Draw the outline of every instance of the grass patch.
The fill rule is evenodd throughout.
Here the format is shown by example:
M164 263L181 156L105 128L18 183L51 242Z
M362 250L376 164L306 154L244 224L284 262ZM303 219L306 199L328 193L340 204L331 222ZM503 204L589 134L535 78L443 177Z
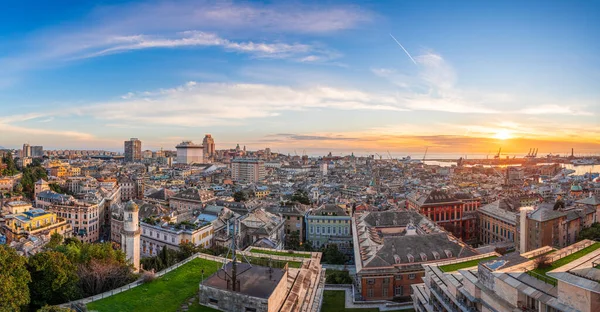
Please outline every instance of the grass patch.
M310 258L311 256L310 254L298 253L292 252L294 253L271 250L265 250L253 248L249 251L253 253L266 254L280 256L296 257L301 258Z
M198 293L200 281L202 277L201 270L204 269L204 278L208 277L218 270L222 264L218 262L197 258L151 282L144 284L113 296L93 302L87 305L89 311L107 311L176 311L187 300ZM194 311L216 311L203 306L203 309Z
M237 255L236 258L246 263L246 258L252 265L267 266L271 265L274 268L283 268L287 262L289 268L299 268L302 266L302 262L288 261L277 260L266 257L258 257ZM233 258L231 254L227 256L229 259Z
M361 308L345 309L345 291L331 290L328 290L323 292L323 301L321 309L321 312L379 312L379 308ZM414 309L407 309L405 310L396 310L390 312L414 312Z
M539 277L534 274L529 274L532 276L542 280L546 278L550 280L555 284L558 281L552 277L546 275L546 273L560 267L565 265L586 255L600 248L600 243L597 242L581 250L571 254L567 256L552 262L550 266L543 268L537 268L531 271L545 278L543 279Z
M479 262L495 259L498 257L496 256L492 256L490 257L482 258L463 262L450 264L441 266L439 266L439 269L443 272L451 272L470 267L477 266Z

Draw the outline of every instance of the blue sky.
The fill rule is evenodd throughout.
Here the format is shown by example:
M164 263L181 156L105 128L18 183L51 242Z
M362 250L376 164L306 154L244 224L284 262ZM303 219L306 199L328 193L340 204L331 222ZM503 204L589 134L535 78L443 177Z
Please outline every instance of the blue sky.
M31 1L19 4L0 4L0 125L0 146L16 147L25 142L50 148L98 148L120 150L125 139L138 136L147 149L172 148L182 139L201 140L205 133L212 133L219 148L233 147L237 143L256 149L267 147L283 151L308 149L314 153L331 149L361 153L390 150L402 153L422 151L427 145L435 152L485 153L502 145L506 151L526 153L530 146L539 146L543 153L564 153L573 146L583 153L599 152L600 74L599 3L595 1L498 1L493 3L478 1L402 1L228 2L190 1L167 2L91 1ZM408 56L390 34L409 52Z

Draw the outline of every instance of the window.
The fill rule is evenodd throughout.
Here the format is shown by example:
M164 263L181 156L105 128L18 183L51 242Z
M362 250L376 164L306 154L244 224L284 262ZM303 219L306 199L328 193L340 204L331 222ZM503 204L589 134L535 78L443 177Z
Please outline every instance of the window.
M215 305L219 304L218 303L218 300L213 298L209 298L209 303Z
M373 288L368 288L367 291L367 297L373 297L374 295L374 293Z
M384 278L383 281L383 285L388 285L390 281L390 279L388 278Z
M402 280L402 275L396 275L395 278L395 280L399 281L397 280Z
M387 297L388 295L388 288L386 287L382 289L382 295L383 297Z
M412 273L408 275L408 278L412 280L412 279L416 279L414 278L416 277L414 273Z
M367 279L367 284L369 285L373 285L375 282L375 280L373 279Z
M396 286L395 289L395 296L403 296L403 286Z
M255 308L246 307L245 310L245 312L255 312L258 310Z

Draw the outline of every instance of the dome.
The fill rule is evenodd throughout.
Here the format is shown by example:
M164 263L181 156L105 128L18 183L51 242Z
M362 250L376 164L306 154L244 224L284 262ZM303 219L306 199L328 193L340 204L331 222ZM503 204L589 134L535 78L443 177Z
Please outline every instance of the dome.
M571 191L574 192L578 192L582 191L582 187L578 185L572 185L571 187Z
M126 204L125 209L125 211L128 212L135 212L139 211L139 206L132 200L131 200Z

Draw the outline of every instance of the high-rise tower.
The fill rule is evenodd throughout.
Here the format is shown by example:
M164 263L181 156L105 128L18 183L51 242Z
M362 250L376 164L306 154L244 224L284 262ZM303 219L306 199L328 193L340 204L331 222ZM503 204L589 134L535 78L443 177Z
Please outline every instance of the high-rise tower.
M121 234L121 247L127 258L134 266L134 271L138 272L140 268L140 239L139 216L138 218L139 210L138 205L131 199L126 205L124 211L124 217L123 228Z
M136 138L132 138L128 141L124 141L124 154L125 162L136 162L141 161L142 157L142 144L140 140Z
M204 156L205 160L208 160L214 158L215 154L215 144L211 134L206 134L203 140L204 152Z

